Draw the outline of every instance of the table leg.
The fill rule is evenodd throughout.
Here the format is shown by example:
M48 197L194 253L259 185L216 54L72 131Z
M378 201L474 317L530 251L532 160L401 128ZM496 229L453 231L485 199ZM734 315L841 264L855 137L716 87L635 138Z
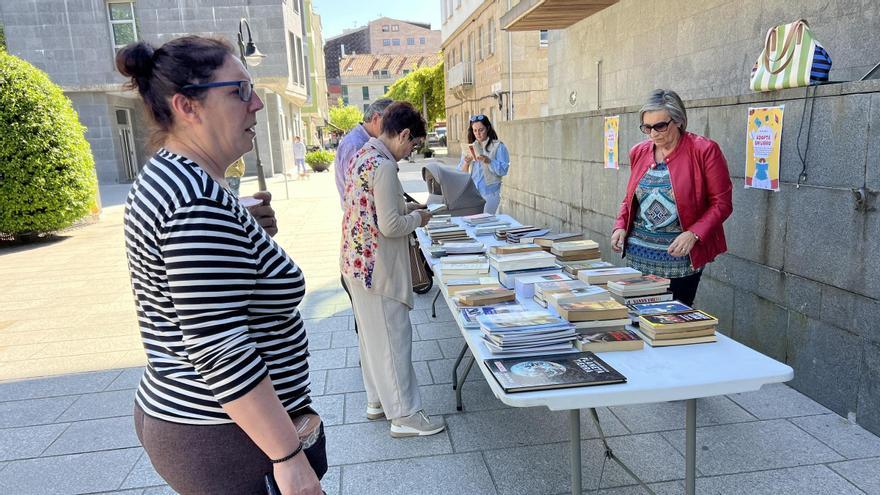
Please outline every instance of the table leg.
M476 360L476 358L472 358L468 363L464 371L457 384L455 389L456 395L456 405L458 411L462 411L463 408L461 394L461 390L466 379L470 371Z
M695 467L696 461L696 399L688 399L686 402L686 476L685 483L686 495L695 495L695 475L696 471Z
M468 349L467 343L465 342L454 364L452 371L452 387L455 391L457 387L457 372L458 368Z
M436 318L436 303L440 296L442 291L438 288L438 289L432 301L432 307L431 305L432 311L432 318Z
M581 459L581 444L580 439L581 435L580 422L580 409L574 409L569 411L571 436L570 441L571 473L571 491L572 495L580 495L582 484Z

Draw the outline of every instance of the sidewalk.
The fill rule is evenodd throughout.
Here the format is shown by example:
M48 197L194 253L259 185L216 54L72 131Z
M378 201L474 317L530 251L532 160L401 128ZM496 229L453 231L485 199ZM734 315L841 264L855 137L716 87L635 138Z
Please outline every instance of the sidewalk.
M99 223L71 231L57 242L0 250L0 493L13 495L111 493L150 495L173 493L153 471L133 431L131 416L134 391L144 364L124 256L120 206L108 206ZM451 494L548 495L568 493L569 473L567 414L539 408L513 409L496 400L479 372L473 371L463 390L465 412L455 411L450 368L463 342L447 308L438 306L438 318L429 317L432 294L416 297L414 347L415 366L427 412L446 417L449 431L427 438L391 439L387 422L366 422L365 403L350 305L338 282L339 203L332 172L288 182L289 200L281 176L269 180L280 228L277 239L305 271L308 293L302 307L310 338L313 399L326 424L330 470L322 482L327 494ZM698 400L698 494L880 494L880 439L783 384L749 393ZM683 494L684 458L684 402L601 409L599 414L613 450L660 494ZM582 414L584 489L595 491L604 460L595 429ZM611 463L604 465L603 495L626 495L643 493L621 469ZM407 189L425 196L419 163L401 165L401 177ZM255 180L243 182L243 195L256 191ZM119 199L123 186L108 189Z

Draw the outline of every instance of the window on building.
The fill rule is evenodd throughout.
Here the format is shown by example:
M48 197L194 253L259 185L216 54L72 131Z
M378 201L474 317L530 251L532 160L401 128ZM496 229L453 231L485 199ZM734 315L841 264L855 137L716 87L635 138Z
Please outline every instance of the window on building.
M495 50L495 27L494 18L490 18L488 22L487 30L487 34L488 42L487 40L488 53L489 55L494 54Z
M415 38L411 37L408 37L407 40L407 45L415 45Z
M383 46L391 46L391 40L389 39L383 39L382 42L383 42Z
M295 37L293 33L288 32L288 40L289 44L288 55L288 59L290 78L291 81L296 84L299 84L299 75L297 69L297 64L296 41Z
M453 0L446 0L446 6L447 4L446 13L446 18L452 17L453 13Z
M419 37L419 44L422 45L426 44L426 38L424 37Z
M293 0L290 2L292 5L293 11L296 13L300 13L300 7L299 2L300 4L300 0Z
M403 69L402 73L404 76L409 74L411 71L412 73L411 69Z
M117 51L130 43L137 41L137 33L133 7L133 2L112 2L107 4L109 22L112 34L114 47Z
M395 46L399 46L401 45L401 41L399 38L396 38L392 39L392 45Z
M540 30L539 35L539 46L542 47L547 47L548 45L548 30Z
M392 32L396 32L399 31L399 25L391 25L391 30Z
M369 95L369 87L367 86L362 86L362 98L365 100L369 100L370 96Z
M343 103L344 105L348 105L349 101L348 90L348 86L346 85L342 85L341 88L341 92Z
M468 62L473 62L475 53L474 40L473 32L469 33L467 38L468 44L468 56L467 58Z
M389 73L387 69L383 69L380 71L380 75L383 77L388 77L389 75Z
M483 29L482 25L478 27L477 46L476 44L477 58L479 60L483 60Z
M305 70L303 58L303 46L302 39L298 36L296 37L297 57L297 71L299 75L299 84L304 85L306 80L305 77Z
M374 70L373 72L372 70L372 74L374 78L378 78L380 73L379 72L378 70Z
M461 62L465 61L464 60L464 43L462 40L459 45L459 57L458 61Z
M450 70L455 64L456 62L456 52L454 48L451 51L451 59L449 65Z
M390 30L390 26L388 25L382 25L382 32L389 32Z

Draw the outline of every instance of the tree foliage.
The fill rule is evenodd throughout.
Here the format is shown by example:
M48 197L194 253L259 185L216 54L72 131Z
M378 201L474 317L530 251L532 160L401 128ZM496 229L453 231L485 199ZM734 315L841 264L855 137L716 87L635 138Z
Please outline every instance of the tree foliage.
M81 125L69 99L65 97L60 87L51 82L46 74L23 60L0 49L0 150L0 232L17 237L52 232L66 227L85 216L95 205L97 183L90 146L84 137L85 127Z
M0 50L5 50L6 48L6 41L4 27L1 23L0 26Z
M438 64L432 67L424 67L416 70L397 80L389 89L385 96L397 100L401 100L409 102L421 112L423 107L423 95L427 108L426 120L432 128L435 121L445 119L445 89L444 66L442 59Z
M363 114L357 107L343 104L343 100L339 98L336 106L329 108L330 121L333 125L347 132L353 128L363 120Z

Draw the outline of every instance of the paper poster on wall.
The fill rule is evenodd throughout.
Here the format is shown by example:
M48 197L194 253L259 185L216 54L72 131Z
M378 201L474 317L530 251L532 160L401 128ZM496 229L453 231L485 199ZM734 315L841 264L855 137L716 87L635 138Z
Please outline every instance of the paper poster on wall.
M781 141L783 123L784 105L773 107L765 107L749 108L748 114L745 183L745 188L752 188L779 191L779 172Z
M619 122L619 116L606 116L604 119L604 158L605 168L615 169L619 168L618 152Z

